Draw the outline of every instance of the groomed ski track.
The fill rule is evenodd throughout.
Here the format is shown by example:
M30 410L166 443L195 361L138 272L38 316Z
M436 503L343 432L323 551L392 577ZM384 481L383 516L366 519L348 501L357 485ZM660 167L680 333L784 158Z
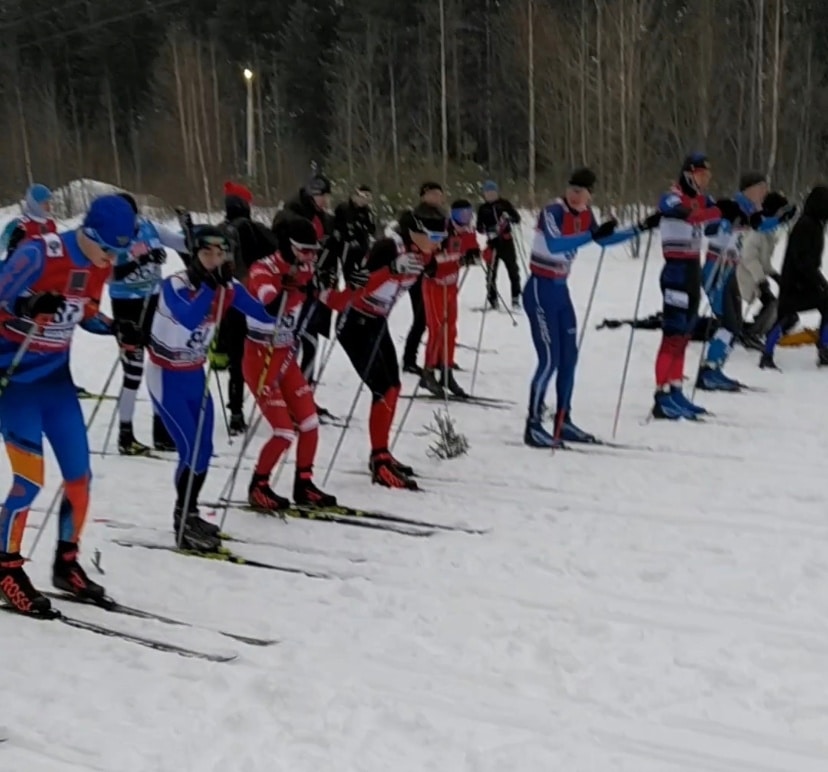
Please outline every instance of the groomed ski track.
M817 371L813 349L779 349L781 373L758 371L756 353L735 350L729 373L768 392L697 397L721 419L704 425L641 423L650 406L657 333L638 330L617 441L655 448L553 454L521 447L525 400L535 360L526 319L488 313L476 392L519 402L505 411L451 403L450 412L472 447L467 457L447 462L429 460L422 431L439 405L417 401L395 452L421 472L424 494L379 490L365 477L367 394L327 486L343 503L433 521L491 530L483 535L441 532L426 539L296 519L286 523L231 509L224 530L251 543L227 544L245 557L331 574L324 580L117 546L118 537L168 538L174 465L164 461L93 457L94 486L84 560L101 549L106 589L117 601L212 629L193 629L66 605L69 615L194 648L237 651L233 664L180 658L60 625L0 616L4 706L0 769L30 772L283 772L505 772L825 772L828 749L828 518L824 481L828 446L827 371ZM609 439L629 329L594 331L604 317L630 317L642 264L620 248L608 251L577 374L573 417L585 428ZM116 353L110 341L78 331L72 354L77 383L99 391ZM358 383L340 350L334 352L318 402L344 417ZM484 287L479 268L463 286L460 342L476 342ZM241 440L230 446L217 410L216 459L202 498L217 499ZM570 281L580 318L586 305L599 250L584 249ZM52 520L29 568L34 581L47 588L56 526ZM653 244L642 311L658 309L659 249ZM321 427L319 484L340 428ZM267 649L235 644L215 630L280 640ZM107 400L91 432L91 448L100 450L113 403ZM391 320L397 343L409 328L409 303L403 297ZM45 508L59 481L54 458L47 452L47 485L36 504ZM249 449L234 497L242 497L264 429ZM149 403L138 402L137 439L150 439ZM460 383L468 387L475 353L459 348ZM275 488L289 495L293 469L290 461ZM96 517L135 524L127 531L92 522ZM699 358L695 343L688 354L688 375ZM403 375L406 394L417 382ZM9 482L5 459L0 484Z

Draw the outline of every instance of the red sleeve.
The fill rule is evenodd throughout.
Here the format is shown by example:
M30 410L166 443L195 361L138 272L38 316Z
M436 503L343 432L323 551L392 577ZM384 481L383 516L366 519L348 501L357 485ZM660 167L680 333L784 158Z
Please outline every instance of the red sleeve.
M251 268L248 276L247 287L251 295L260 302L265 305L278 296L282 289L282 276L274 269L262 262L257 261Z

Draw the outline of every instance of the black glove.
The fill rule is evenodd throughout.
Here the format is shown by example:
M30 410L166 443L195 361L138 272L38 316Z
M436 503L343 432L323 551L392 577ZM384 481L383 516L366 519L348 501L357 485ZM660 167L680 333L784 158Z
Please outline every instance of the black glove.
M657 228L663 215L657 211L650 214L637 224L637 229L640 231L648 231Z
M157 248L150 251L148 257L150 262L160 265L166 262L166 251L162 248Z
M600 224L594 233L593 237L595 241L599 241L612 235L615 231L618 225L617 220L611 219Z
M357 289L363 288L367 285L370 278L370 273L365 266L355 268L351 273L349 279L349 284L353 287Z
M763 212L755 212L749 216L749 224L751 228L756 229L760 227L762 223L765 218Z
M474 265L480 261L481 257L479 248L469 250L462 256L461 261L461 265L465 266L469 266Z
M266 312L275 319L279 318L282 310L283 293L279 293L276 297L264 306Z
M129 349L137 348L142 346L144 342L144 337L142 331L133 321L127 320L114 320L113 325L114 331L122 348Z
M225 261L215 270L216 280L220 285L226 287L230 285L234 277L233 262L231 261Z
M65 308L65 297L60 294L48 292L44 292L31 296L18 299L15 305L15 310L18 315L32 319L42 316L52 316Z

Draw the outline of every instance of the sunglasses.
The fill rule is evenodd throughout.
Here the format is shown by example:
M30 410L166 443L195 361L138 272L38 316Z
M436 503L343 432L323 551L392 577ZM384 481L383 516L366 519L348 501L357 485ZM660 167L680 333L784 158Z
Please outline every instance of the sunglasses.
M119 253L127 251L132 243L132 239L125 237L125 243L118 246L107 243L100 235L96 229L88 227L84 227L82 230L85 236L94 242L106 252Z
M418 232L426 236L431 243L440 243L447 238L447 233L445 230L441 231L434 231L426 228L421 220L415 218L415 232Z

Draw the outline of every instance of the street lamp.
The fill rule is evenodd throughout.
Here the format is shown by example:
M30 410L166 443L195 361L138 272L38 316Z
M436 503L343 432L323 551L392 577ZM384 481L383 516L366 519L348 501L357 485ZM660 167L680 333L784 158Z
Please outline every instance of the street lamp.
M247 87L247 174L249 179L253 180L255 176L255 155L254 112L253 89L253 80L254 74L251 69L245 68L243 72Z

